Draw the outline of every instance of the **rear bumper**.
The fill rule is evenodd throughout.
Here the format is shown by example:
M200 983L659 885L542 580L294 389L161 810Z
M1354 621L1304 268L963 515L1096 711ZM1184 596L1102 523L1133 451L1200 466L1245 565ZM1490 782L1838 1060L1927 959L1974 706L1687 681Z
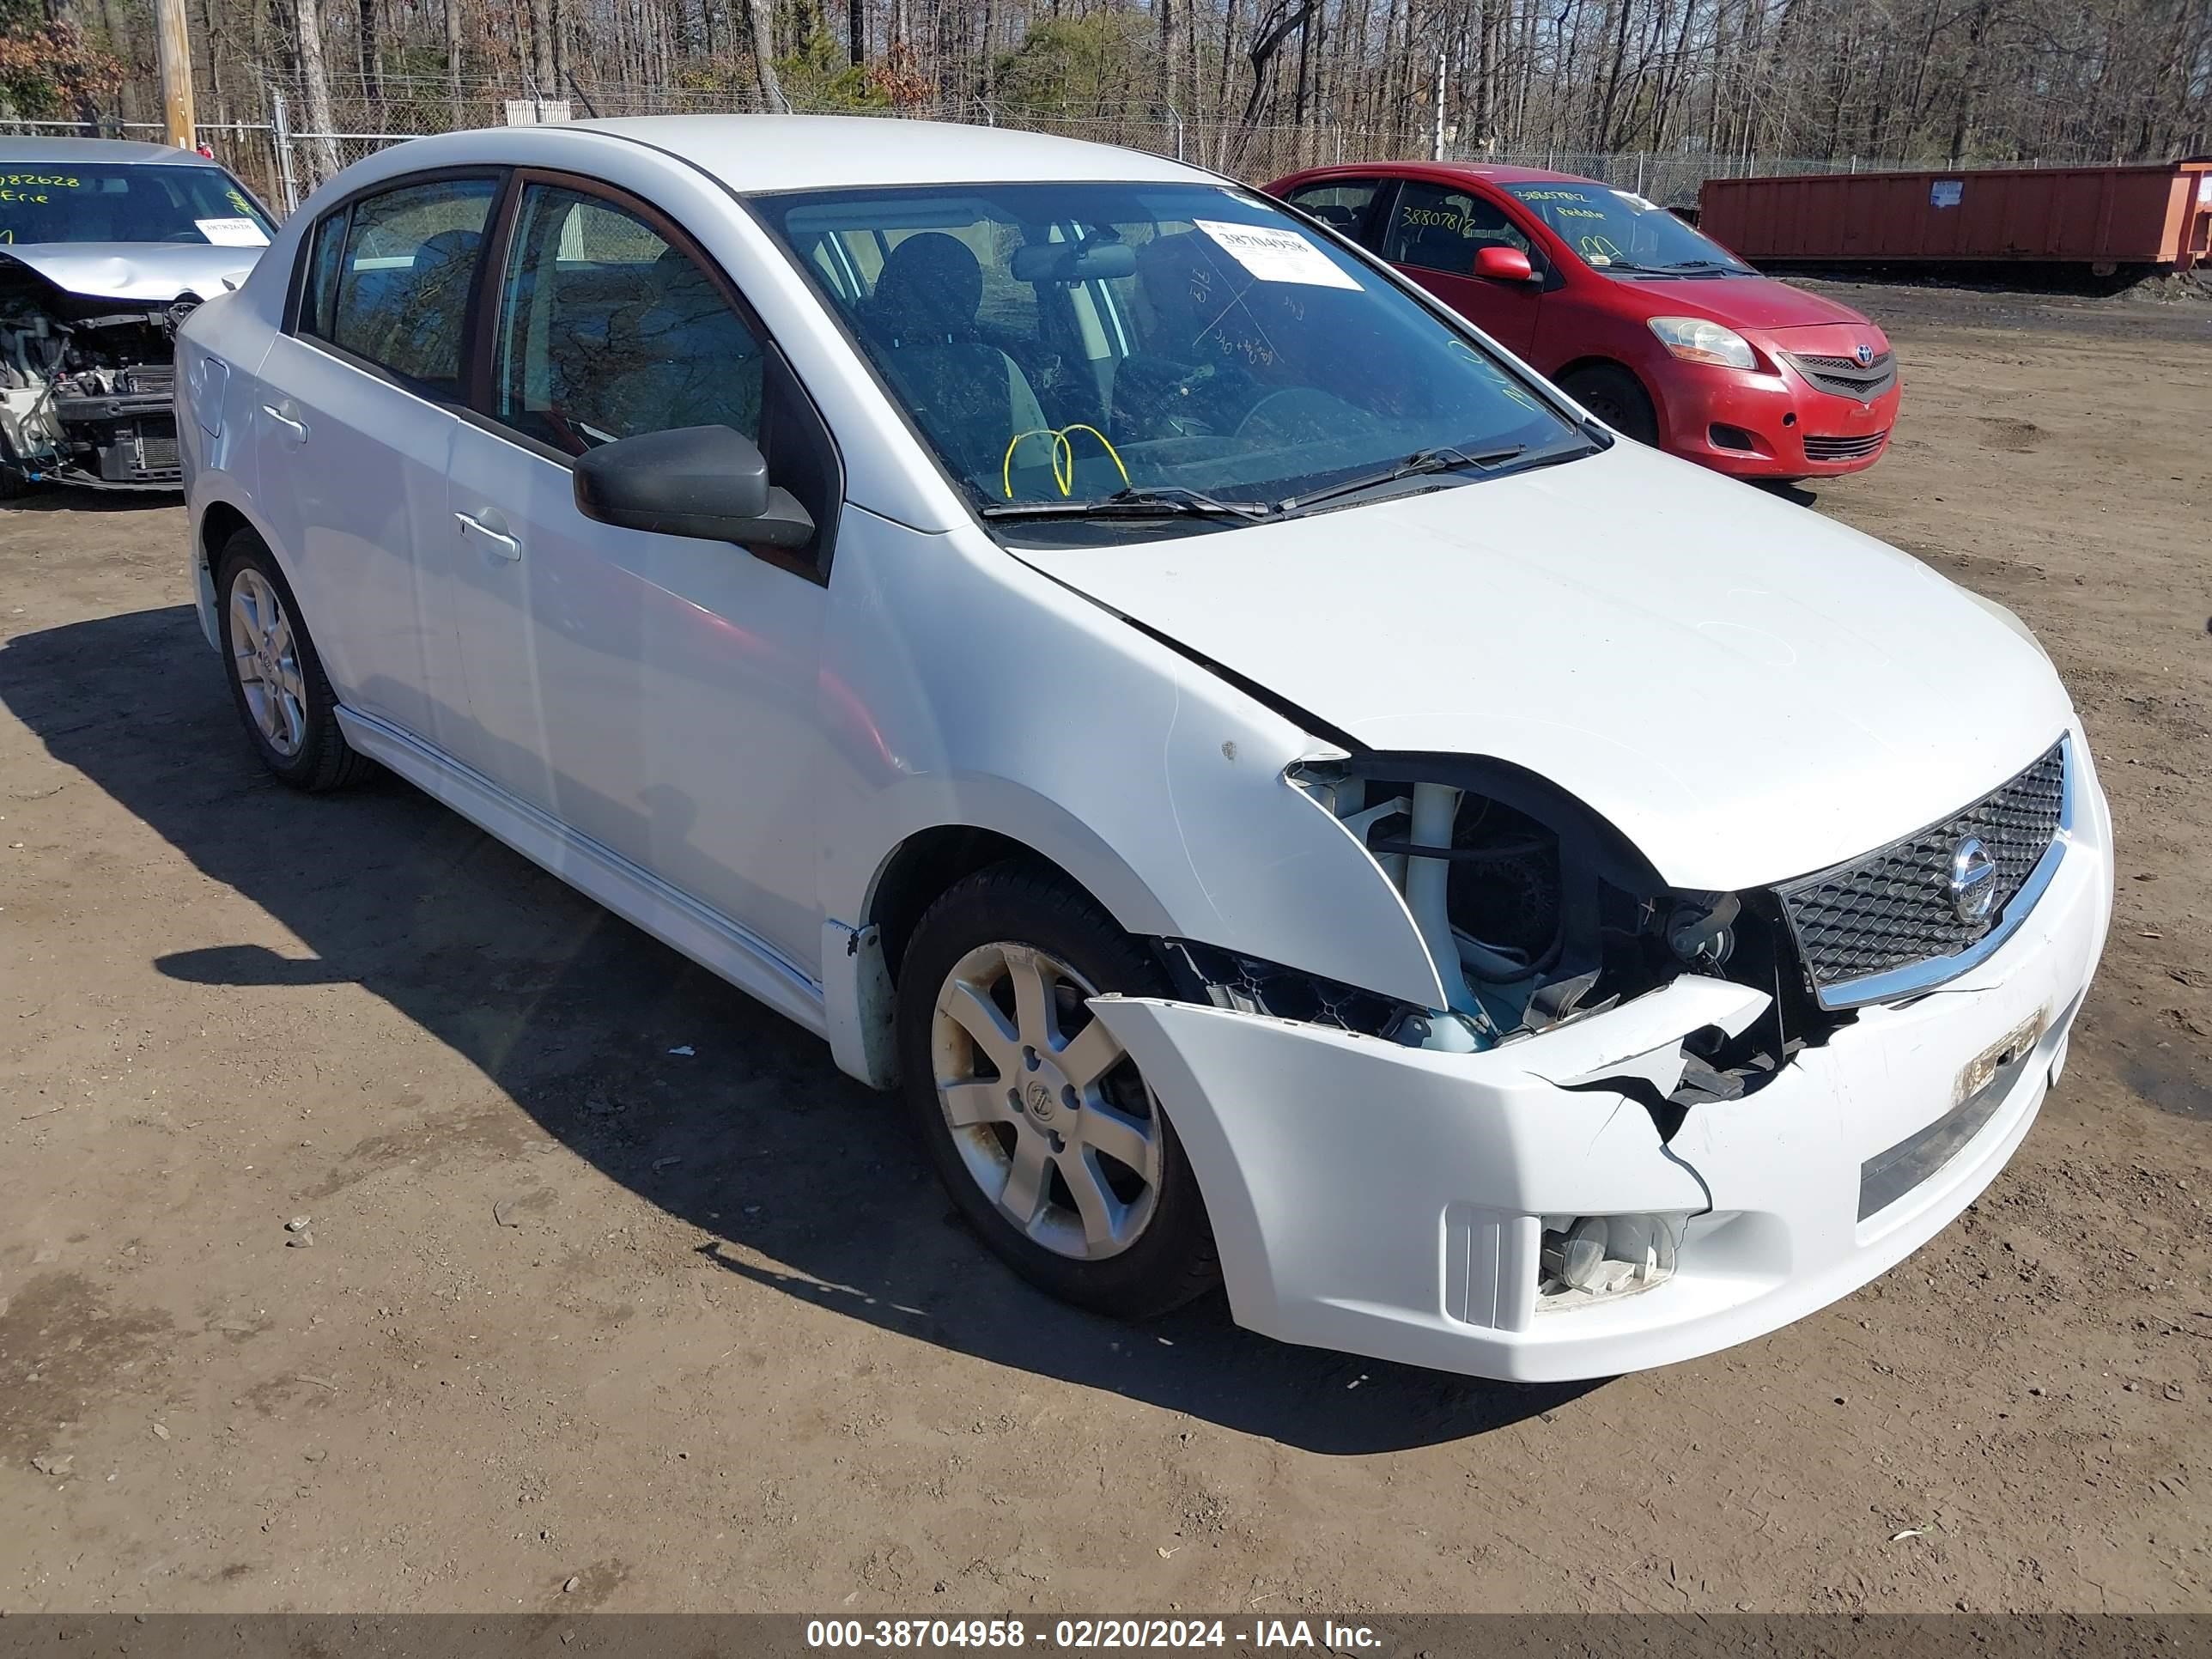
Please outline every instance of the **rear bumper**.
M1971 973L1906 1006L1871 1008L1747 1100L1693 1108L1669 1143L1632 1093L1603 1087L1604 1079L1660 1079L1690 1030L1750 1018L1765 998L1727 981L1695 977L1548 1034L1476 1054L1441 1054L1314 1026L1165 1000L1100 999L1091 1006L1136 1058L1176 1126L1205 1193L1236 1318L1278 1339L1474 1375L1537 1382L1602 1376L1682 1360L1763 1334L1837 1299L1893 1266L1938 1231L1986 1188L2020 1144L2064 1060L2068 1033L2101 949L2112 902L2108 817L2084 749L2083 805L2053 883L2012 939ZM1577 1306L1539 1306L1537 1253L1546 1217L1687 1214L1674 1275L1644 1291ZM1959 1099L1964 1073L2010 1034L2039 1021L2040 1035L1978 1093Z
M1737 477L1794 478L1841 476L1872 466L1886 449L1901 399L1901 388L1895 385L1867 404L1813 387L1786 367L1772 374L1670 363L1660 392L1662 448Z

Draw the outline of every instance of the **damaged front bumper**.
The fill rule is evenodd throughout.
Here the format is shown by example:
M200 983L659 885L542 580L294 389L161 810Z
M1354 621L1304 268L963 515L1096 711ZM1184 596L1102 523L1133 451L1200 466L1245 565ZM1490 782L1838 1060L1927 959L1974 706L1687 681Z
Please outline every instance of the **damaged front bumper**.
M2049 887L2005 945L1941 989L1901 1005L1870 1007L1747 1097L1694 1106L1668 1139L1653 1109L1681 1076L1683 1037L1709 1026L1739 1030L1766 1007L1764 992L1695 974L1605 1012L1477 1054L1443 1054L1307 1024L1168 1000L1100 997L1090 1006L1136 1060L1177 1131L1205 1195L1237 1322L1278 1339L1478 1376L1531 1381L1594 1377L1686 1359L1769 1332L1844 1295L1904 1259L1983 1192L2019 1145L2063 1062L2069 1031L2101 949L2112 906L2109 816L2092 775L2082 778L2084 800ZM1668 1270L1645 1288L1597 1297L1557 1295L1544 1237L1591 1216L1670 1229Z

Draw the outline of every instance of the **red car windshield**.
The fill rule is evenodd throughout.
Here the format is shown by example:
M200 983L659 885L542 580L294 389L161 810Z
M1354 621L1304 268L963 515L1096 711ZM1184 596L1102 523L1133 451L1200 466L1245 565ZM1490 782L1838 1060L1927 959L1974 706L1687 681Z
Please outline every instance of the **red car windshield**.
M1752 274L1750 268L1668 211L1636 195L1594 182L1534 181L1503 186L1511 196L1533 210L1589 264L1599 270L1630 272L1713 272Z

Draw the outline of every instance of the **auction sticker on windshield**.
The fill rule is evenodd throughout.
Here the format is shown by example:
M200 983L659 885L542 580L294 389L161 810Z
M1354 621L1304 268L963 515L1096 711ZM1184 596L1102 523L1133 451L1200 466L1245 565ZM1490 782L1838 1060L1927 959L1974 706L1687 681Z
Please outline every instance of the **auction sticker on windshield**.
M1194 227L1220 246L1252 276L1262 281L1326 286L1360 291L1361 283L1335 265L1320 249L1297 231L1197 219Z
M220 246L262 246L268 245L269 238L258 223L246 217L197 219L194 224L210 244Z

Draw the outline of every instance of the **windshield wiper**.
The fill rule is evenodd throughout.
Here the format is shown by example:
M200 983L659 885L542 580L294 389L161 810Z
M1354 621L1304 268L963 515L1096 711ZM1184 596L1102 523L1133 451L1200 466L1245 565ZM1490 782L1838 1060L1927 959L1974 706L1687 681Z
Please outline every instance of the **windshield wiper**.
M1298 512L1320 503L1408 478L1467 467L1488 469L1519 457L1529 447L1524 443L1474 455L1452 447L1436 447L1418 452L1391 467L1280 502L1279 510L1285 513Z
M1028 520L1068 518L1152 518L1183 514L1232 518L1257 522L1277 510L1265 502L1224 501L1193 489L1171 486L1154 488L1127 488L1106 497L1033 502L1006 501L988 503L979 510L986 519Z

